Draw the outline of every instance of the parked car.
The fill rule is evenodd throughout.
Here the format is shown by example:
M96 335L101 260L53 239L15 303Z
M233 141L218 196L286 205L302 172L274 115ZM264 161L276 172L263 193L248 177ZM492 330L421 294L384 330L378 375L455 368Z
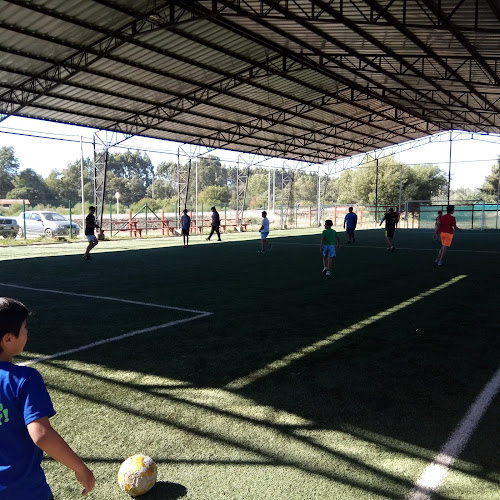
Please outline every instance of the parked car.
M13 218L7 217L0 217L0 235L6 238L14 238L18 234L19 228L16 218L12 217Z
M50 211L27 211L21 213L17 219L19 227L18 233L21 238L24 234L24 228L26 228L26 236L30 235L52 237L62 237L70 234L71 223L73 227L73 235L77 236L81 230L77 223L72 223L62 215L56 212Z

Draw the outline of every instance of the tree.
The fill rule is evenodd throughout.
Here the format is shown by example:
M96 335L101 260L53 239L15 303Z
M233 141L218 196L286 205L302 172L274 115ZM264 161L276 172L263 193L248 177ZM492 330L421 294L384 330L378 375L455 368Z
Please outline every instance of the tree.
M204 203L205 207L212 206L222 206L230 201L230 195L229 191L227 187L215 186L207 186L199 195L199 202Z
M0 198L5 198L8 192L12 190L15 186L13 181L18 172L20 166L19 162L15 156L13 147L3 146L5 147L0 148Z
M115 176L130 180L137 179L142 185L143 189L141 193L137 193L137 199L141 198L145 195L146 189L152 182L154 177L154 167L147 153L142 154L142 153L138 151L132 152L128 150L126 153L114 153L109 155L107 169L108 167L108 172L112 172Z
M305 205L317 204L318 179L316 174L306 174L298 172L297 171L294 182L294 197L296 202ZM327 180L323 177L321 180L322 183Z
M38 204L43 204L45 205L52 202L52 194L42 176L38 174L32 169L24 169L19 175L14 178L13 183L15 187L7 195L8 197L14 199L28 199L33 207Z
M199 189L202 190L210 186L220 186L227 187L228 175L227 169L223 168L219 158L212 156L199 158L198 169L198 173Z
M337 199L339 203L354 204L358 202L358 199L354 193L353 184L353 180L355 172L351 170L345 170L340 176L337 181L336 184L338 195Z
M493 202L497 201L500 170L500 156L497 163L497 165L492 165L491 173L486 178L480 190L484 199L489 202Z

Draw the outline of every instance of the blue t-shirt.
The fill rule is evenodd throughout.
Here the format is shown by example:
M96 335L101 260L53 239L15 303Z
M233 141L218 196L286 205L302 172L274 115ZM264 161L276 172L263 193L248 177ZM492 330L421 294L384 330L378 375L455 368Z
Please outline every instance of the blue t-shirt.
M350 212L346 214L345 218L346 226L350 228L355 227L357 223L357 214L353 212Z
M182 229L186 230L190 229L191 218L187 215L182 215L181 218L181 225Z
M31 367L18 366L8 362L0 362L0 500L47 500L51 498L52 494L41 465L43 454L42 450L35 445L28 432L27 425L41 417L52 417L55 413L50 396L39 372Z

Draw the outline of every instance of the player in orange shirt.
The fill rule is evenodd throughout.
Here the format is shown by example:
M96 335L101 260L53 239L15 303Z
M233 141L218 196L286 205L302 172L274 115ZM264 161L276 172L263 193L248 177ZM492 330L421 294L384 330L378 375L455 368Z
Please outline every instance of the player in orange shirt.
M439 222L439 228L441 235L441 239L442 245L437 258L435 262L436 262L438 266L442 266L445 254L450 246L453 239L453 233L454 229L459 230L461 229L456 226L456 219L453 215L454 211L454 205L450 205L447 207L447 211L446 215L441 216Z

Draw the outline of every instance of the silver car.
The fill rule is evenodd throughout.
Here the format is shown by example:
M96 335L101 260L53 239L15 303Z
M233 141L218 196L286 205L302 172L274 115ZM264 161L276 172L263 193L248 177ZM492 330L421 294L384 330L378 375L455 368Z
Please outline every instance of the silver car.
M73 226L73 235L77 236L81 230L77 223L72 223L62 215L56 212L50 211L27 211L19 214L18 221L19 229L18 234L20 237L24 236L24 230L26 230L26 236L33 236L57 237L61 237L70 235L70 227Z
M0 217L0 236L3 236L5 238L14 238L18 234L19 228L16 218L12 217Z

